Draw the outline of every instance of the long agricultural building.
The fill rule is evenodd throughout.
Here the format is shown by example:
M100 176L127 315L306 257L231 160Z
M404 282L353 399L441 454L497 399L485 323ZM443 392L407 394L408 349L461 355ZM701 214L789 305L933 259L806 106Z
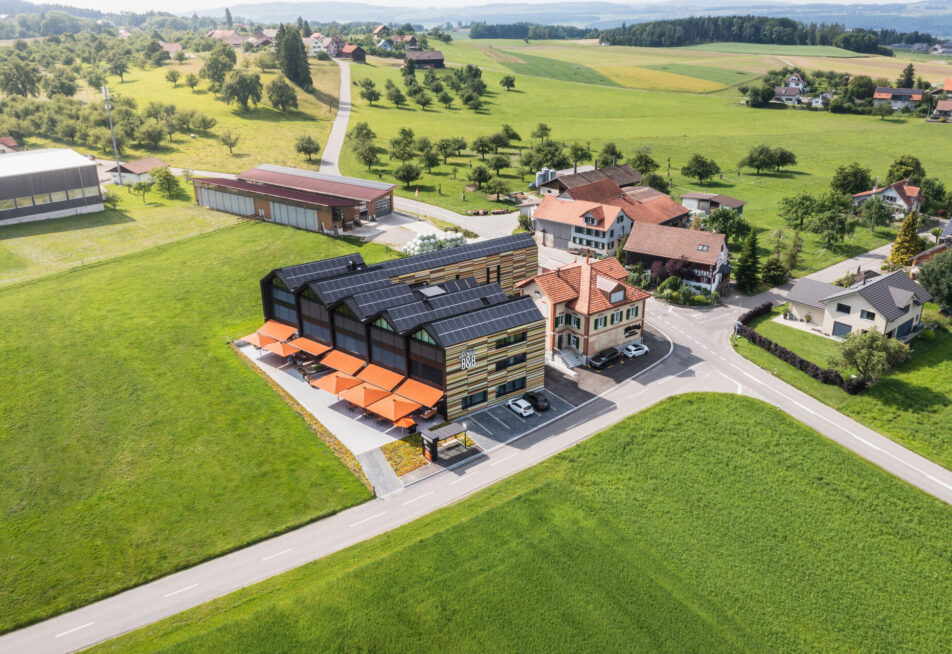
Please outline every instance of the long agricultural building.
M538 265L536 244L529 234L519 234L371 265L355 254L273 270L260 281L265 318L293 326L299 335L436 388L445 394L438 408L447 420L544 386L545 320L530 297L520 297L514 283L536 273Z
M0 158L0 225L49 219L103 211L104 207L96 164L71 149L41 149L22 152L14 152Z
M358 220L372 220L391 213L393 209L393 190L396 185L355 178L328 175L306 170L267 164L263 164L237 175L236 179L205 177L192 178L197 205L246 217L253 217L310 231L325 233L352 228Z

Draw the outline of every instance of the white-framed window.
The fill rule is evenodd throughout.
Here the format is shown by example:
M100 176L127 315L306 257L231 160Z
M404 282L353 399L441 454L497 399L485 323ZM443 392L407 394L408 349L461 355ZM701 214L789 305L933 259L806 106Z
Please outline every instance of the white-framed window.
M594 321L593 328L596 330L603 328L607 326L608 316L598 316Z
M629 307L626 311L626 319L630 319L637 318L639 314L639 308L641 307L637 306Z
M555 328L564 327L566 320L566 314L559 314L555 319Z
M578 315L572 314L566 314L569 323L572 327L577 329L581 327L581 320Z
M613 325L618 323L622 321L623 312L620 310L616 310L618 311L613 312L611 316L611 324Z
M576 350L580 349L579 348L580 339L575 334L568 334L568 342L570 347Z

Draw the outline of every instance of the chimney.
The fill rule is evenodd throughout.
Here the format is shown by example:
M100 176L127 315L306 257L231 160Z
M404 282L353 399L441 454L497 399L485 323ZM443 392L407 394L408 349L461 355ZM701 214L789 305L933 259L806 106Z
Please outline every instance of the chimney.
M586 265L589 265L589 260L590 250L586 250Z

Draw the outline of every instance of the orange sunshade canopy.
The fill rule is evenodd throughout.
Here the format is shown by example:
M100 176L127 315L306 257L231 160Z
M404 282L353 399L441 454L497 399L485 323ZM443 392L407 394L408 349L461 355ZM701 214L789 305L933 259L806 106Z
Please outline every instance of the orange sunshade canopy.
M415 425L416 423L414 419L410 417L404 417L395 421L395 426L405 428L409 428Z
M284 357L290 356L300 351L299 348L293 346L287 343L279 342L273 342L264 346L264 349Z
M389 395L389 392L381 388L365 382L351 388L340 393L340 398L361 407L365 408Z
M279 341L285 341L291 337L296 332L296 328L273 320L268 320L262 327L257 330L258 333L267 336Z
M422 383L412 379L408 379L396 388L393 392L398 395L431 408L437 404L444 394L442 390Z
M366 407L370 411L374 413L390 420L395 421L407 415L420 408L422 405L392 394Z
M308 338L300 337L289 342L289 344L315 356L319 356L327 352L331 349L330 347Z
M240 340L259 348L264 347L269 344L274 343L276 340L268 336L263 335L256 332L241 338Z
M369 364L356 375L359 379L370 383L391 392L405 377L375 364Z
M329 367L352 376L367 363L363 360L338 350L331 350L320 362Z
M349 375L339 372L333 372L318 379L309 381L312 386L336 395L361 383L359 380Z

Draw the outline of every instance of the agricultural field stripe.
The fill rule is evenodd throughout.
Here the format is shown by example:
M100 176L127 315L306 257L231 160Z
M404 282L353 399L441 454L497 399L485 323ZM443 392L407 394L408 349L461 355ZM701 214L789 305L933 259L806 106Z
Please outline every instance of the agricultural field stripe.
M90 622L85 624L63 632L55 635L54 638L59 638L91 626L95 624L95 622Z

